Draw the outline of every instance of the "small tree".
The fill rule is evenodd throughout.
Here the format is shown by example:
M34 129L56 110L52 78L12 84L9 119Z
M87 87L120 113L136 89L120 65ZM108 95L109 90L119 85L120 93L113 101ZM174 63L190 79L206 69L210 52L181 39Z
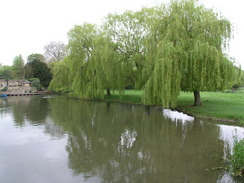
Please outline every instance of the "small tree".
M23 79L25 75L24 65L24 61L22 55L18 55L20 56L17 56L14 58L12 67L13 71L14 77L18 79Z
M32 82L33 88L34 86L37 90L38 91L42 91L42 85L40 84L40 80L37 78L30 78L29 81Z
M28 70L29 73L27 74L26 72L26 78L37 78L40 80L40 84L44 87L48 87L50 83L52 78L52 74L51 73L50 68L48 68L47 64L43 62L44 58L44 57L39 54L33 54L28 57L28 62L25 66L25 69Z
M51 42L51 43L45 46L44 49L45 52L44 55L45 58L48 63L62 60L65 56L67 56L68 51L67 53L66 45L64 43L60 42Z
M13 70L12 66L8 66L4 65L0 67L0 77L11 78L12 78L14 74L13 75Z
M45 57L41 54L35 53L33 53L27 57L27 63L31 62L35 60L40 60L38 61L44 62L45 61Z

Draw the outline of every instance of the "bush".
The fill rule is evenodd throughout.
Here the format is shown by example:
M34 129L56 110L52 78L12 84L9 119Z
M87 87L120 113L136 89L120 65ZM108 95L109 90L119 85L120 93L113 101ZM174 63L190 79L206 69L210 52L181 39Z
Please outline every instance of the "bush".
M30 78L29 81L32 82L32 86L36 88L38 92L39 91L42 91L42 87L43 88L41 84L40 85L40 80L37 78Z
M236 138L235 140L234 148L233 150L233 154L231 158L232 170L234 174L234 176L239 176L244 177L244 139L243 139L239 141Z
M8 89L8 87L6 86L0 91L2 91L6 92Z

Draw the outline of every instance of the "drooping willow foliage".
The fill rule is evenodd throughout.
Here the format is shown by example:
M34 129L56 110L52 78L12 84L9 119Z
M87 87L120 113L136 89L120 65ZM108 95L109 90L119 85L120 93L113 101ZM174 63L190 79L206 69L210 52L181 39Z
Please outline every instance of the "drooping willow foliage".
M227 87L232 78L228 78L232 73L233 65L223 53L223 49L227 44L231 36L231 25L229 21L219 16L211 10L197 4L198 1L190 0L188 1L172 1L168 7L159 7L159 11L162 15L160 16L157 24L152 29L148 46L149 48L148 53L153 59L153 63L151 60L150 62L152 70L150 71L151 75L145 86L144 97L144 103L153 104L161 104L167 106L174 106L180 91L213 91ZM143 67L147 70L149 68Z
M69 33L69 45L70 55L62 61L56 65L55 65L53 70L54 78L49 88L49 89L57 92L69 90L70 95L83 98L96 99L104 98L105 91L106 89L109 94L111 89L116 89L122 91L124 90L123 79L124 81L125 76L123 72L123 65L120 60L120 55L114 51L115 47L115 43L111 41L111 38L106 34L100 30L94 25L85 23L81 26L75 26ZM66 78L62 78L64 74Z
M231 85L237 77L236 70L228 57L223 50L228 46L228 42L231 37L231 25L228 20L199 4L197 0L183 0L181 1L171 1L168 6L164 5L151 8L144 8L138 12L127 11L122 14L109 14L105 19L104 24L100 27L86 23L80 26L76 26L68 33L69 41L68 47L70 54L62 61L54 66L53 73L53 79L50 86L50 90L57 91L68 91L71 95L83 98L98 99L103 98L105 94L109 95L111 90L119 90L122 95L125 88L143 89L143 104L159 104L167 107L176 105L177 97L181 91L187 91L192 92L221 90Z
M58 92L63 93L69 92L71 87L72 82L71 69L70 65L71 67L72 62L69 56L68 56L61 62L59 62L55 63L55 64L52 71L54 77L53 78L49 86L49 90Z

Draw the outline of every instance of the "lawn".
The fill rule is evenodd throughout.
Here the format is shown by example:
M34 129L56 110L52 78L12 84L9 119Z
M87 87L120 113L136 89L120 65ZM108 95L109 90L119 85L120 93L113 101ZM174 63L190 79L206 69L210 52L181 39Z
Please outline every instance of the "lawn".
M203 117L207 117L225 119L230 119L237 120L242 123L244 123L244 93L243 91L239 91L235 93L229 92L201 92L202 105L198 107L196 107L192 106L193 102L193 94L189 93L181 93L181 94L178 99L178 108L188 113L190 113L196 116Z
M124 94L120 97L118 92L116 91L112 92L112 95L110 96L106 96L105 99L109 101L117 101L129 103L138 104L142 104L142 92L137 90L126 90Z
M178 98L178 104L177 109L178 109L192 115L199 117L206 118L219 119L236 120L242 124L244 124L244 91L237 91L236 93L228 92L201 92L202 106L196 107L192 106L193 102L193 93L186 93L182 92ZM117 92L112 93L112 96L104 98L109 101L120 101L124 102L137 104L141 104L141 96L142 92L134 90L126 90L124 95L121 98Z

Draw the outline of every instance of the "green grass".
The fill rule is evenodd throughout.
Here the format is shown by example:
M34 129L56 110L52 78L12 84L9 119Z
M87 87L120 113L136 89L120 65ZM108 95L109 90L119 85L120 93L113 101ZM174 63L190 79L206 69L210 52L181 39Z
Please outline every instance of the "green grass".
M193 94L189 93L181 93L181 94L178 99L178 108L184 111L185 112L190 113L196 116L220 119L236 120L240 122L240 123L244 123L244 92L240 91L235 93L227 92L201 92L202 105L197 107L193 106L192 107L193 101Z
M233 154L231 158L232 171L236 177L237 176L244 177L244 139L243 139L238 142L236 139L234 147L233 151L234 150Z
M111 96L106 96L105 99L109 101L117 101L129 103L138 104L142 104L142 92L137 90L126 90L124 94L120 97L118 92L116 90L114 93L113 91Z
M229 120L233 120L237 121L244 126L244 91L239 91L235 93L227 92L201 92L202 106L197 106L199 107L192 106L193 102L193 93L186 93L182 92L178 98L178 104L177 109L192 115L199 117L213 119ZM142 95L142 91L130 90L126 90L124 95L121 98L117 92L112 93L112 96L105 97L105 100L112 101L119 101L128 103L141 104Z

